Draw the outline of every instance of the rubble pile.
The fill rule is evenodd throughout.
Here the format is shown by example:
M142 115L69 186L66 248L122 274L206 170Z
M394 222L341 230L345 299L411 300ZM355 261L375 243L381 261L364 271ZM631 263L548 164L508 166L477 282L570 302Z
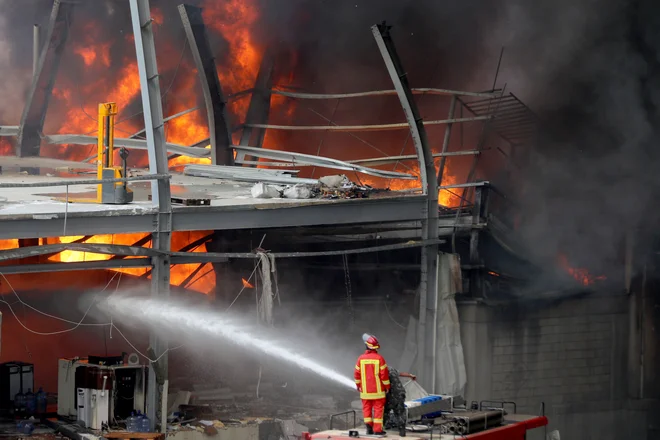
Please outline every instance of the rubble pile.
M258 384L247 385L220 382L198 383L191 383L187 380L180 384L174 379L168 400L170 402L168 424L170 431L194 430L209 435L215 435L216 430L258 425L260 439L280 440L305 431L312 432L328 429L331 415L341 411L345 404L341 399L329 394L311 394L286 383L263 381ZM338 426L343 423L339 421Z
M258 182L251 189L252 198L276 198L299 199L310 199L314 198L327 199L344 199L367 198L374 189L367 185L359 185L353 182L345 175L333 175L320 178L317 183L313 184L309 183L299 183L292 185L279 185L270 183Z

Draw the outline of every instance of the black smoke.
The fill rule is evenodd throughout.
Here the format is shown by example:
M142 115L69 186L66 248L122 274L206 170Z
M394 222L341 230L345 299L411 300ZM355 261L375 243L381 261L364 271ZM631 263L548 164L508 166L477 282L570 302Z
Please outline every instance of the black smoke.
M528 247L539 256L553 260L559 251L566 254L573 265L587 268L598 274L619 270L623 238L628 231L642 232L637 243L649 242L650 228L658 220L658 209L654 207L659 188L657 139L660 62L660 9L653 0L500 0L488 2L469 0L458 2L434 0L355 0L351 2L324 0L257 0L262 17L253 31L260 45L274 47L277 53L296 53L294 84L312 91L353 91L391 87L369 27L386 19L393 27L393 36L413 86L481 90L491 88L501 47L505 47L502 67L496 84L519 95L542 119L544 130L538 144L531 149L530 162L524 166L515 184L522 189L522 233ZM0 2L4 43L10 47L12 67L30 70L31 24L46 22L51 0L4 0ZM113 33L131 32L126 2L92 0L82 4L76 20L97 17ZM183 35L174 0L151 1L166 17L157 37L157 44L168 49L167 58L178 56L178 43ZM362 119L400 119L397 102L384 99L368 105L356 104ZM446 110L446 104L423 103L424 117L441 116ZM220 64L227 45L219 34L212 35ZM355 118L351 105L342 103L338 117ZM391 143L401 145L406 135L396 135ZM326 115L332 111L330 106L321 109Z

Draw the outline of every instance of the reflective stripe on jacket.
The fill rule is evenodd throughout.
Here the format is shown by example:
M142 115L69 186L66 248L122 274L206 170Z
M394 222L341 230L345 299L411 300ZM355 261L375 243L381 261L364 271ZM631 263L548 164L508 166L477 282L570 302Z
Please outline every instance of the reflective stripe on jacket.
M386 394L390 387L389 373L387 365L383 357L374 350L368 350L358 358L355 368L354 376L355 382L360 393L360 398L368 400L385 398Z

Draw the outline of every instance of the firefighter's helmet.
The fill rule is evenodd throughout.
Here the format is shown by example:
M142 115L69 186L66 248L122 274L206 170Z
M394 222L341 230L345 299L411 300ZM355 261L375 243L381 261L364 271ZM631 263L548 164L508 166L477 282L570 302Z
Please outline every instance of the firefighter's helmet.
M376 350L380 348L379 342L375 336L364 333L362 339L363 337L363 341L369 350Z

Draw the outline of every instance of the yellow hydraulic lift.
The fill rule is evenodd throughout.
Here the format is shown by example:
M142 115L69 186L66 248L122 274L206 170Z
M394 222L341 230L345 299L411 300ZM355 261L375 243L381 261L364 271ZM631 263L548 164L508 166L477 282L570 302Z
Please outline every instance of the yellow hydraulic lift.
M98 108L97 171L98 179L115 179L127 177L127 167L126 160L129 154L127 148L120 148L119 155L122 161L122 166L115 166L114 161L114 142L115 120L117 113L117 103L101 103ZM102 183L98 185L96 202L104 204L124 204L132 202L134 194L127 186L127 182L118 182L114 183Z

